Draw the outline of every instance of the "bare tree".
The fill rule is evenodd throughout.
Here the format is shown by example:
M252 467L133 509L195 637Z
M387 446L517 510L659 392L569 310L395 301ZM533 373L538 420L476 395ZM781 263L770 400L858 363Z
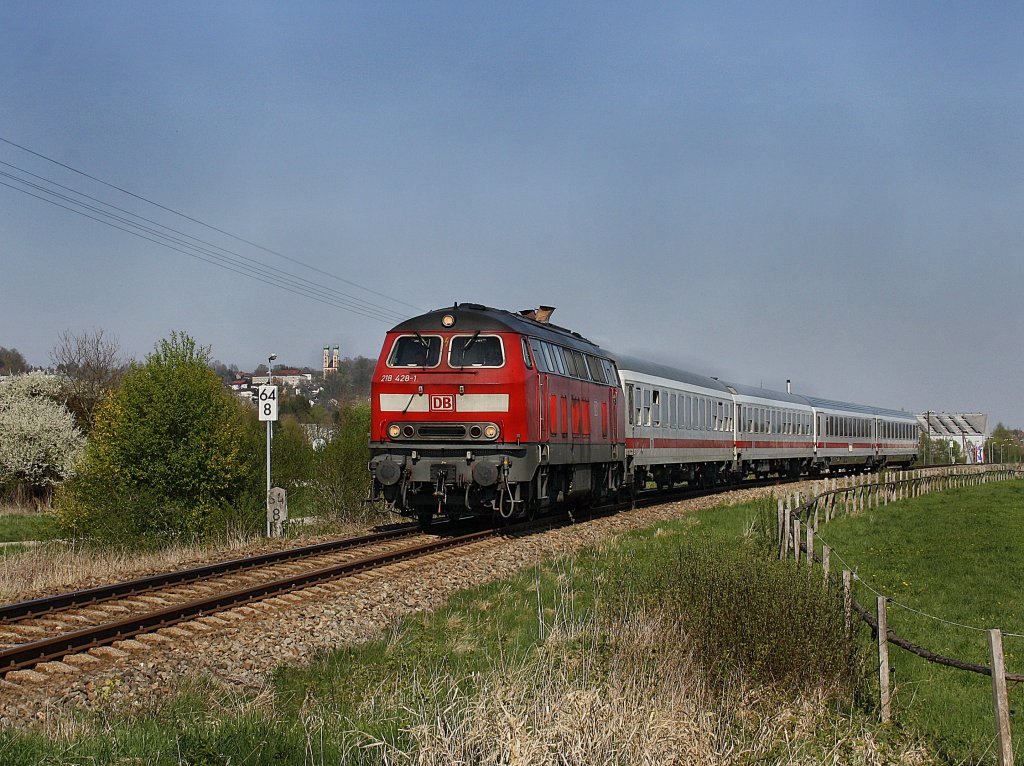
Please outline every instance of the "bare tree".
M75 334L69 330L62 333L50 354L54 366L65 375L65 390L68 397L68 406L85 429L91 430L95 408L109 391L117 388L129 362L122 356L117 338L100 329Z

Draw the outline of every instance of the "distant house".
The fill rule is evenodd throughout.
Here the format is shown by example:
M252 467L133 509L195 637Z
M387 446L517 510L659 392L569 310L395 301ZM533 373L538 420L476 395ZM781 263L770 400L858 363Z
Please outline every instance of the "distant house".
M939 440L958 443L967 462L978 463L985 461L984 447L987 431L987 413L952 413L928 411L917 416L922 431L932 440Z
M270 382L275 385L287 386L295 392L299 386L312 380L312 373L307 372L303 372L297 369L288 368L273 373L272 376L263 375L259 376L251 376L252 386L266 385Z
M243 400L255 400L257 396L257 392L256 387L253 383L252 376L245 374L240 374L237 378L231 381L227 386Z

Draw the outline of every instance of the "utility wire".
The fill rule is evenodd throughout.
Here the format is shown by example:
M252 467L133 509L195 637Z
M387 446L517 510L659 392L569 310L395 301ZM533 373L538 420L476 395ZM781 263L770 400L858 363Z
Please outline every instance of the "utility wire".
M421 307L403 301L353 281L310 265L302 261L239 236L123 188L1 136L0 141L13 147L134 198L236 240L320 274L350 285L395 303L420 311Z
M8 167L49 184L164 230L160 230L114 214L0 169L0 177L5 177L43 193L111 219L182 246L203 252L219 261L225 261L246 270L252 270L264 276L339 302L346 307L358 309L373 314L386 321L395 321L404 318L399 313L349 294L324 287L317 283L251 259L241 254L160 223L8 163L0 161L0 165ZM191 242L201 243L204 247ZM171 232L175 236L164 233Z
M297 290L293 288L217 262L204 257L200 254L183 249L111 222L32 192L15 186L4 181L0 181L1 185L56 206L135 236L197 259L278 288L305 297L373 319L378 319L382 317L365 313L352 307L319 297L307 291Z
M877 597L884 597L887 602L899 608L936 622L981 633L986 633L987 629L961 623L924 612L901 602L876 589L859 575L858 570L843 558L834 547L830 546L830 555L838 559L845 569L850 570L856 580ZM1003 631L1004 636L1024 638L1024 635ZM818 534L818 539L828 544L824 537Z

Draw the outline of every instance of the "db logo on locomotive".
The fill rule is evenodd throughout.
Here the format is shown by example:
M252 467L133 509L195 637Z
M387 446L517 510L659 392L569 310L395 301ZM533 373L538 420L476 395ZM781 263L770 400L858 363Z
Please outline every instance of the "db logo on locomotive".
M454 395L430 395L429 404L429 410L435 412L455 412L455 399Z

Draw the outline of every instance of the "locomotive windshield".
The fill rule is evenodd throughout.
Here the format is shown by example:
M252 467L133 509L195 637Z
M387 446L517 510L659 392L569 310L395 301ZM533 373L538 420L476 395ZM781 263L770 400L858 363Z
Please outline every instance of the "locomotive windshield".
M449 356L449 366L456 368L471 366L476 367L501 367L504 363L503 347L500 338L496 336L484 336L476 334L470 336L457 336L452 338Z
M387 363L391 367L436 367L439 363L442 344L442 339L437 336L423 336L419 334L398 337L393 347Z

